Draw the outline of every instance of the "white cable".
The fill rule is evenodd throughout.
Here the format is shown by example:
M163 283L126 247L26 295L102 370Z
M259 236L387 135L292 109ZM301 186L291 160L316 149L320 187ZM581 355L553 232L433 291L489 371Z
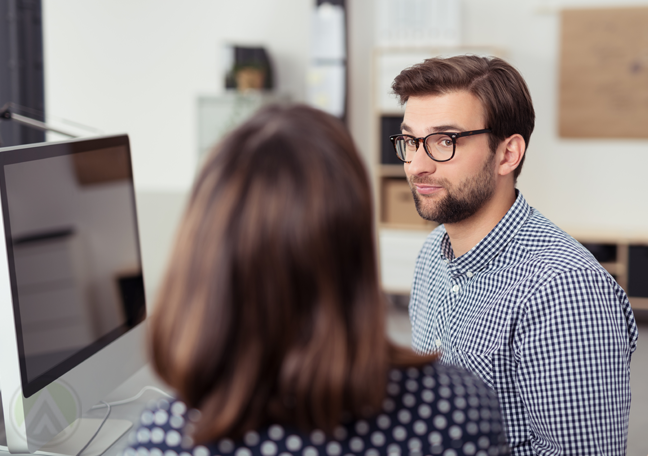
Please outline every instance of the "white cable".
M172 395L156 387L150 386L145 386L134 396L130 398L125 399L108 403L102 401L102 403L111 406L117 406L129 403L134 401L138 399L147 391L154 391L159 393L167 397L172 398ZM92 410L106 407L105 405L97 404L90 409Z
M107 420L111 412L111 405L103 401L101 401L108 409L106 414L103 420L95 432L89 440L77 454L76 456L80 456L82 452L86 449L95 438L98 434Z

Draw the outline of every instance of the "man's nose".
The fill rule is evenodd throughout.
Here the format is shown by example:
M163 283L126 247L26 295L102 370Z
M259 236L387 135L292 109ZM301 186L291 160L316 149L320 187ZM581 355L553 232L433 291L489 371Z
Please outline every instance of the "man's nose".
M413 175L433 174L436 170L437 163L428 156L424 148L423 142L421 141L417 150L409 164L405 164L405 169L408 174Z

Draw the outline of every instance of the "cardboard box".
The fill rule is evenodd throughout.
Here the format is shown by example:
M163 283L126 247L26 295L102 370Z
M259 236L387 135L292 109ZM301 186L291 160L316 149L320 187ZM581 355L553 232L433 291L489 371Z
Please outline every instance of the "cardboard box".
M408 183L406 179L393 178L383 179L382 189L383 193L382 222L391 224L408 225L425 226L430 223L421 218L416 210L414 200Z

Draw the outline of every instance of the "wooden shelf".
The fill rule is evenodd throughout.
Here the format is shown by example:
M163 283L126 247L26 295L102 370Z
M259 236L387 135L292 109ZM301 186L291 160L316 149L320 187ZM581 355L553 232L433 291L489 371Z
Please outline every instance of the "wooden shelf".
M648 298L642 297L629 297L629 300L633 309L633 310L637 310L648 311Z
M381 177L389 177L406 178L404 169L402 165L388 165L380 164L378 170L378 172Z

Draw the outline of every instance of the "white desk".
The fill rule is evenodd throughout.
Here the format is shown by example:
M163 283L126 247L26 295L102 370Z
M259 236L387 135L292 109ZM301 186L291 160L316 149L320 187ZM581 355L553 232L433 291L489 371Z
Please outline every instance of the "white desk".
M138 426L141 413L149 403L154 402L164 397L156 391L147 391L137 400L126 404L112 407L111 413L109 418L128 420L133 423L133 427L114 443L103 455L106 456L118 456L128 445L128 436L132 430ZM153 386L169 392L169 388L160 381L152 371L149 365L146 365L123 384L105 398L105 402L112 402L130 398L136 395L144 386ZM100 408L86 413L83 417L101 419L105 416L106 408ZM11 454L0 450L0 456Z

